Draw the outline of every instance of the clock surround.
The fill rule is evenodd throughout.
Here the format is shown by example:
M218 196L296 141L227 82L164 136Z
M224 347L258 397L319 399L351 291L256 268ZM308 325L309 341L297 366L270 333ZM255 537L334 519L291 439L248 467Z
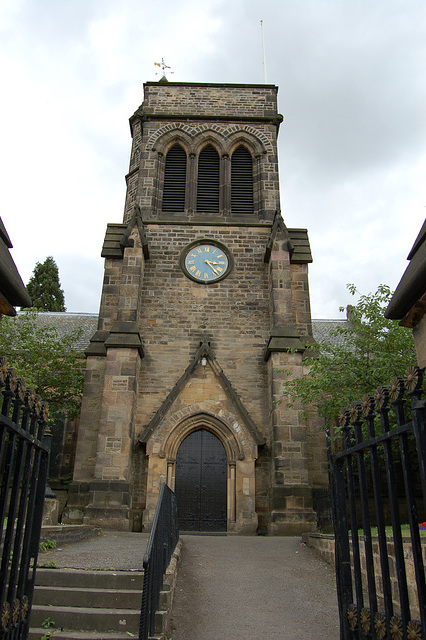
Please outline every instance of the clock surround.
M180 257L180 263L183 273L190 279L200 284L212 284L220 281L229 275L233 267L233 259L229 250L222 243L206 238L196 240L185 248Z

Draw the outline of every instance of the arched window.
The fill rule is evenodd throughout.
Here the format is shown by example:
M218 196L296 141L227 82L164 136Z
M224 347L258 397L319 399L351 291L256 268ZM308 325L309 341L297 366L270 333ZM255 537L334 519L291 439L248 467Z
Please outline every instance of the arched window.
M179 144L175 144L168 152L166 156L165 165L163 195L162 210L168 212L183 212L185 208L186 180L186 175L187 157L185 151Z
M197 198L197 211L211 213L219 213L220 170L219 155L212 145L207 145L201 152L199 156L198 167Z
M254 212L253 183L253 164L252 157L248 150L244 147L240 145L234 152L231 159L231 212L237 214L249 214Z

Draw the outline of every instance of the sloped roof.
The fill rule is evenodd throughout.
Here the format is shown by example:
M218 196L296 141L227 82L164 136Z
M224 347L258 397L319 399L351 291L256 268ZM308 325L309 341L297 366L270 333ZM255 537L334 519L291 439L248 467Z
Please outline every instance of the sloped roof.
M7 315L15 315L14 306L30 307L32 303L17 269L9 250L13 247L4 225L0 217L0 299L4 301L1 307L1 312Z
M68 334L75 330L82 329L82 334L78 341L73 346L78 351L85 351L89 344L91 338L97 329L98 319L98 314L64 312L40 312L37 316L37 327L51 327L56 329L60 336ZM18 316L25 312L18 312Z
M97 330L98 322L98 314L63 312L43 312L38 314L37 319L38 326L46 326L55 327L61 336L76 329L82 329L82 335L74 347L80 351L85 351L90 344L90 340ZM330 336L332 331L347 324L347 320L329 319L314 319L312 322L313 336L316 342L320 342L325 339L332 340ZM18 317L22 312L18 312Z
M347 319L338 320L336 319L316 319L312 321L312 331L314 340L319 343L325 340L330 341L331 343L336 345L343 344L344 341L342 336L332 336L331 333L337 329L346 327L349 324Z
M415 326L424 314L426 307L426 301L421 299L425 296L426 292L426 219L407 258L410 261L401 279L385 312L385 317L392 319L402 320L417 304L417 309L408 323L403 323L407 326Z

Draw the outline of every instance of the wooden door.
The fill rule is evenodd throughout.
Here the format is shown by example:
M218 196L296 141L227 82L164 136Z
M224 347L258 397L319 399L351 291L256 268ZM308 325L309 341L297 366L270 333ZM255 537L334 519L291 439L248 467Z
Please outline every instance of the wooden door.
M178 450L176 462L175 492L177 497L179 526L181 531L203 531L208 532L227 531L227 459L224 447L220 440L212 433L202 428L192 433L184 439Z

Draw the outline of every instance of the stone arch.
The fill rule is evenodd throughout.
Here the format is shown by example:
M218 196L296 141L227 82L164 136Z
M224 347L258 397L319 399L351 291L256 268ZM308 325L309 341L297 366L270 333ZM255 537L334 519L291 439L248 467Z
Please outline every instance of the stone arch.
M250 140L256 149L256 153L273 153L273 146L269 138L261 131L250 125L240 125L204 124L192 125L185 123L170 123L161 127L156 131L152 133L146 145L146 150L155 150L165 152L161 147L163 143L158 141L163 138L166 140L174 137L184 139L188 145L188 151L192 141L199 136L204 136L208 132L216 136L218 143L223 145L225 140L235 136L244 136L247 141Z
M192 142L194 153L198 156L205 147L209 145L213 146L218 153L220 158L223 154L225 149L226 143L225 139L222 134L215 131L209 128L195 135Z
M256 137L241 130L230 134L227 139L227 151L231 157L233 153L239 146L244 146L251 154L254 157L265 154L266 150L257 137Z
M255 509L255 463L257 456L257 445L243 423L233 414L223 409L216 415L214 408L210 403L201 403L182 408L165 418L147 442L148 468L146 506L144 514L144 525L149 530L154 516L161 481L166 481L169 487L175 488L176 456L180 445L187 436L199 429L206 429L215 435L224 446L227 458L228 468L227 506L228 520L228 532L255 533L257 525L257 515Z
M158 153L156 165L156 175L154 179L154 207L160 211L162 207L162 196L164 180L165 157L171 147L178 144L183 148L187 156L185 203L184 211L196 211L198 207L197 199L199 172L199 155L206 146L211 145L219 155L219 179L218 212L231 212L231 170L230 157L237 147L242 145L248 150L253 159L253 209L252 213L261 212L264 206L261 187L264 163L262 159L264 155L273 151L271 142L265 134L254 127L247 125L200 124L192 125L185 123L170 123L163 126L150 136L146 148Z
M166 458L166 443L172 433L182 425L186 424L200 416L207 417L213 421L215 420L223 426L227 434L232 434L238 447L238 454L236 459L242 460L246 458L257 458L258 452L257 445L243 421L237 418L235 414L223 408L220 411L220 415L217 415L214 404L208 401L200 401L200 402L183 407L177 411L170 414L165 418L147 442L147 454L156 453L162 458Z
M192 145L192 138L188 134L179 127L174 127L173 129L166 131L156 138L155 149L152 145L152 150L164 155L166 155L170 148L176 144L180 144L187 154L188 156L191 151Z
M236 436L230 428L221 420L207 413L199 413L182 420L166 437L160 455L163 455L169 459L175 459L180 445L187 436L191 433L202 428L206 429L216 435L223 445L227 454L228 462L233 462L237 460L243 460L245 457L241 444Z

